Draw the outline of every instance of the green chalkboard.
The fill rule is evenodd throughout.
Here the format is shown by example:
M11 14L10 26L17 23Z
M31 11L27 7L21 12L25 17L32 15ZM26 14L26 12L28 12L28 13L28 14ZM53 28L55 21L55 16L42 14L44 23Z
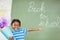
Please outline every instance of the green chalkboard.
M27 28L37 28L41 27L45 30L39 31L30 32L26 35L25 40L60 40L60 0L13 0L12 7L12 15L11 13L12 17L11 16L12 19L16 18L21 20L22 24L21 28L22 27Z

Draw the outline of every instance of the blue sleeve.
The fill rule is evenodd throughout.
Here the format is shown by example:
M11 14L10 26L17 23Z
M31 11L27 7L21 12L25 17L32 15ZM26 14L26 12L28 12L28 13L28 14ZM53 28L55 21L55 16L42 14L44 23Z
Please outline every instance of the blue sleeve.
M28 29L27 28L23 28L24 32L24 34L27 34L28 33Z

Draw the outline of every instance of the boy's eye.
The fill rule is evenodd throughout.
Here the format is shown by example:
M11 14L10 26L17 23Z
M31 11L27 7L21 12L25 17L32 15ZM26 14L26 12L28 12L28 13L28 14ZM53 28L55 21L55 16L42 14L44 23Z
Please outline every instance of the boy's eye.
M17 24L13 24L13 26L20 26Z
M18 25L13 25L16 26L20 26Z

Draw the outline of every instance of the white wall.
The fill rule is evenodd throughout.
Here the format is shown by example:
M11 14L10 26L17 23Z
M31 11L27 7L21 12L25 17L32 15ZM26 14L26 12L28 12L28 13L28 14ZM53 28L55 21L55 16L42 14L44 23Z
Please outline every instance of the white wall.
M12 4L12 0L0 0L0 18L3 17L7 19L8 21L8 26L10 24L11 18L11 10ZM0 30L0 40L7 40L3 34L2 34Z

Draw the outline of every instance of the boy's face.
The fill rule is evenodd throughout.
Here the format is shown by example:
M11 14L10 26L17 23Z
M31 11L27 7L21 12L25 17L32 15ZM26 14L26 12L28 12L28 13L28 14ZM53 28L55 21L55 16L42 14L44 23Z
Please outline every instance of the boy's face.
M12 25L12 26L14 29L18 29L20 25L19 26L19 22L14 22Z

